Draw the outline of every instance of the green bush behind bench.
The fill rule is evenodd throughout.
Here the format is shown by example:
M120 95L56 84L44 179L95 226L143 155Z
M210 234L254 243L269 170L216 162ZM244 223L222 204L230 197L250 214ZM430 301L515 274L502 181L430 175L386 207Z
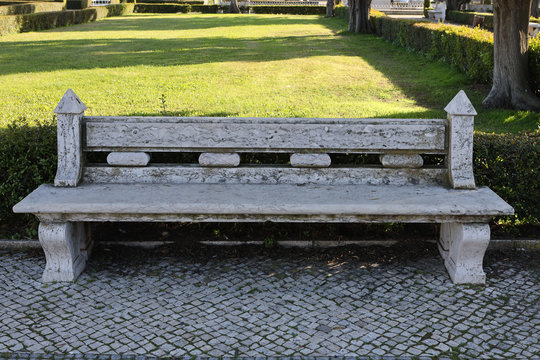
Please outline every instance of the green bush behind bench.
M84 23L93 21L112 16L119 16L133 12L133 4L116 4L79 10L47 12L30 14L5 16L0 16L0 35L5 35L13 33L35 31L50 29L65 26Z
M477 184L489 186L516 209L516 216L506 220L511 224L540 226L540 182L537 177L540 172L540 131L533 134L502 135L479 133L475 133L474 144L474 171ZM52 183L56 172L56 125L53 121L31 126L23 119L17 123L0 129L0 226L7 223L11 226L29 224L36 224L33 216L12 213L11 207L43 183ZM520 231L519 226L513 226L514 233Z

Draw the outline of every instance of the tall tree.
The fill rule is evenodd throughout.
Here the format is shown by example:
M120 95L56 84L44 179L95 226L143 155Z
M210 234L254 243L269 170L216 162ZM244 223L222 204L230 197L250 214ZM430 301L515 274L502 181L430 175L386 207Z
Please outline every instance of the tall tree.
M540 98L536 97L531 90L528 83L528 26L532 0L494 0L494 63L493 86L487 98L483 101L483 105L487 107L507 108L540 111Z
M230 13L240 13L240 10L237 3L237 0L230 0L229 14Z
M326 9L326 13L325 17L331 17L333 16L334 6L335 5L334 0L327 0Z
M371 27L369 21L369 13L371 4L371 0L349 0L349 31L357 33L361 32L366 33L371 33Z
M532 1L531 16L538 18L539 16L540 18L540 12L539 8L540 4L540 0L534 0Z

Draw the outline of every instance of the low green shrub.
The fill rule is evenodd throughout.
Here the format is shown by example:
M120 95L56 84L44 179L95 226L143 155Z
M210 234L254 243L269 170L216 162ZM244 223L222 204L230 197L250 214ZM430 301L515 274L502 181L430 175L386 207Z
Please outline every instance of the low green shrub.
M134 12L139 13L187 13L191 11L191 5L187 4L158 4L140 3L135 4Z
M307 15L325 15L326 11L326 6L314 6L292 5L256 5L250 7L251 12L257 14L284 14Z
M13 5L5 6L0 6L0 16L13 15L19 15L36 13L43 12L59 11L63 10L64 3L59 2L37 2L33 3L29 3Z
M77 10L89 8L91 4L91 0L67 0L66 3L66 9L71 10Z
M510 219L512 223L540 224L540 130L534 133L514 135L508 134L495 134L475 133L474 144L474 172L477 185L488 186L512 206L516 210L516 215Z
M190 12L215 13L219 10L223 10L223 12L228 12L228 6L210 5L200 5L180 4L164 3L160 4L154 3L148 3L137 3L135 6L135 13L186 13ZM240 8L244 12L251 10L252 13L261 14L285 14L308 15L324 15L327 7L321 6L314 6L290 5L286 6L262 5L257 5L253 6Z
M334 11L334 15L339 18L346 20L348 23L349 15L349 8L342 5L339 5L335 7Z
M4 16L0 16L0 35L5 35L13 33L35 31L43 30L95 21L106 17L126 15L133 12L133 4L114 4L112 5L102 6L79 10L71 10L20 15Z
M447 20L458 23L472 26L474 21L474 16L480 16L484 18L484 20L481 27L489 30L493 30L494 26L493 14L489 13L482 13L467 11L455 11L449 10L451 11L447 11ZM529 22L539 22L538 18L531 17Z
M52 121L35 124L29 124L24 118L6 127L0 128L0 224L20 225L26 223L36 223L34 216L14 215L11 208L25 196L35 189L42 183L51 183L55 177L57 156L56 143L56 124Z
M221 9L219 5L191 5L191 12L210 13L214 14L218 12L219 9Z
M472 26L474 22L474 16L480 16L484 18L483 22L480 27L490 30L493 30L493 15L488 13L484 13L470 12L449 10L447 13L447 20L458 23Z
M373 32L382 37L399 45L422 53L433 59L441 60L456 67L470 78L481 83L491 83L493 74L493 33L483 29L415 21L413 20L394 19L377 12L372 12L370 19ZM529 53L530 75L530 86L536 93L540 92L538 75L540 71L538 64L540 59L538 39L532 39Z

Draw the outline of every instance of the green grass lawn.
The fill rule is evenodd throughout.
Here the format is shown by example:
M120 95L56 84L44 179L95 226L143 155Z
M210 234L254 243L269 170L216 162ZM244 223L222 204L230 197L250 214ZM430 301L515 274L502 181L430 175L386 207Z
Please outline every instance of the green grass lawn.
M356 117L430 118L446 117L443 108L461 88L465 89L479 113L476 122L476 130L495 132L536 131L540 122L540 114L514 111L489 111L482 109L480 104L490 88L473 84L463 75L443 64L435 63L371 35L351 35L344 33L345 23L338 19L327 19L318 16L260 15L144 15L106 19L99 22L35 33L17 34L0 38L0 126L22 117L31 121L51 119L53 109L67 88L72 88L88 106L87 115L154 115L159 114L205 116Z

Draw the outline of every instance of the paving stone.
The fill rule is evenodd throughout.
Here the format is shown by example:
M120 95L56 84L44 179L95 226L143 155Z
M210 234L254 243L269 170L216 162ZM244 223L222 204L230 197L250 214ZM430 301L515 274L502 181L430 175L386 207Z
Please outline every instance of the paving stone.
M437 255L421 256L404 264L390 261L368 269L343 253L339 270L331 270L326 262L305 258L267 258L256 256L199 261L195 259L178 261L172 257L155 258L117 265L114 261L90 260L88 270L73 284L43 284L38 280L45 262L42 256L24 252L0 253L0 292L3 298L0 310L0 359L27 360L156 360L160 357L173 356L179 360L195 357L223 357L252 359L269 356L283 356L343 360L345 355L374 359L393 359L428 356L441 359L460 358L532 358L540 352L538 340L540 289L538 269L527 265L518 254L510 254L503 260L491 261L486 267L488 283L485 287L454 286L450 283Z

